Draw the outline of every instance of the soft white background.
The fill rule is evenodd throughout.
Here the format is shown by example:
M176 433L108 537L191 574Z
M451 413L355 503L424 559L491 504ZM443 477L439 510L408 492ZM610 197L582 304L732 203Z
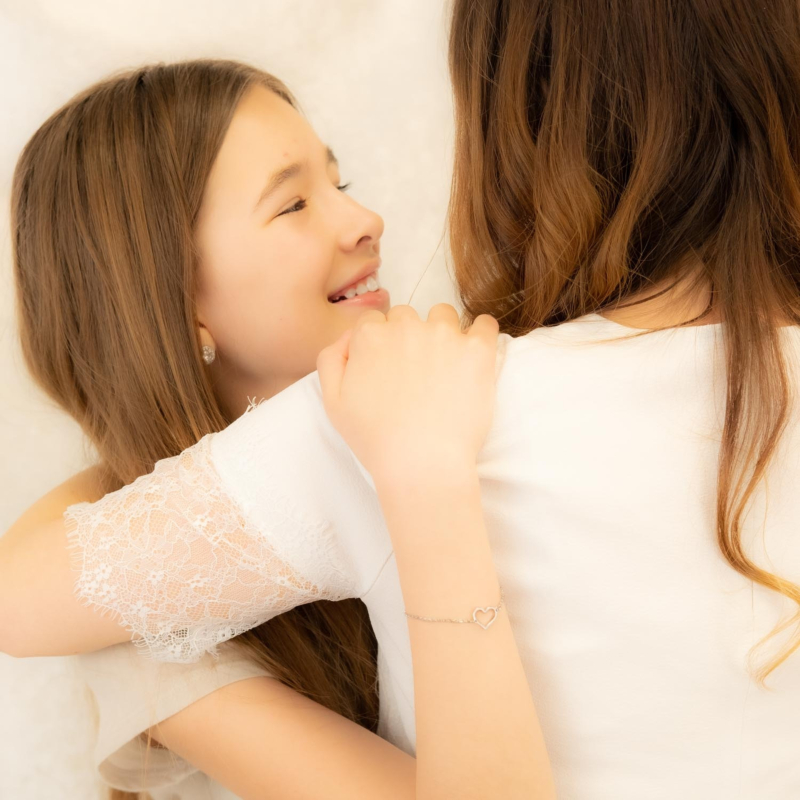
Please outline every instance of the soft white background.
M2 126L0 136L0 371L0 533L35 499L90 462L91 454L76 424L43 396L26 375L18 350L10 257L8 209L12 171L22 146L46 117L73 94L111 71L152 61L212 56L238 58L274 72L289 85L323 140L330 143L340 159L343 179L353 181L352 195L384 216L382 283L390 290L393 304L409 303L423 316L435 302L456 303L445 261L443 239L452 155L452 114L445 59L447 5L441 0L237 0L227 3L204 0L0 0L0 47ZM87 700L70 658L17 660L0 653L0 799L9 800L92 800L101 796L88 762L93 742Z

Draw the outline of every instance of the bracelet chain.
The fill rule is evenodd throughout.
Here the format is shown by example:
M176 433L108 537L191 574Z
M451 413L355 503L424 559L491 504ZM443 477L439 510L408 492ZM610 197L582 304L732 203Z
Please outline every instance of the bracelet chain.
M475 623L481 626L485 630L496 620L503 603L504 593L501 586L500 601L496 607L476 607L473 612L472 619L458 619L434 618L416 615L405 612L406 617L425 621L438 622L467 623ZM476 618L479 611L486 613L493 611L495 612L491 620L485 625Z

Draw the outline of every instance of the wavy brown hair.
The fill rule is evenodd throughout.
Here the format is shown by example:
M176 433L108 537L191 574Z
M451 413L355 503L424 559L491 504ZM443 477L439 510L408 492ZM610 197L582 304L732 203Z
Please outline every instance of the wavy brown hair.
M197 60L168 64L154 64L115 74L79 93L46 120L23 148L14 172L11 209L13 259L21 345L26 366L47 395L76 419L97 451L104 492L113 491L152 471L157 461L173 456L230 423L216 398L203 361L194 304L198 258L194 232L206 181L238 103L249 88L261 84L297 108L290 91L275 77L248 65L227 60ZM235 638L235 643L289 687L375 732L378 718L377 645L363 602L353 599L338 602L318 601L297 608ZM112 790L114 799L138 795Z
M745 511L788 422L793 399L777 319L800 323L800 5L794 0L506 0L454 0L449 43L449 64L455 97L456 143L450 214L450 241L456 279L467 322L486 312L499 319L501 330L514 336L607 309L638 304L631 299L657 285L707 287L711 297L707 311L683 324L693 324L715 310L723 321L727 383L727 400L718 471L717 540L724 558L740 574L800 604L800 586L757 567L742 548L741 529ZM759 684L800 646L798 635L771 662L756 673ZM800 611L782 623L758 644L800 621Z

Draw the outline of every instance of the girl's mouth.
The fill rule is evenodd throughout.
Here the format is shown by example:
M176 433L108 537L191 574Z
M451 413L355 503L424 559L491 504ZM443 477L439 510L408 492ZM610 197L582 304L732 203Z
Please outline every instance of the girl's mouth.
M369 304L379 304L388 298L388 292L380 286L378 278L378 272L377 270L371 274L357 284L349 287L343 292L338 293L335 297L328 298L332 304L362 305Z

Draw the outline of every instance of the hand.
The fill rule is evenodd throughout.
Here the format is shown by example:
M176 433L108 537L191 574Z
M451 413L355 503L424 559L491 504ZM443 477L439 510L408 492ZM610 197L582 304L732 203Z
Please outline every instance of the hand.
M393 306L386 315L376 310L365 311L339 340L321 351L316 362L328 418L375 480L408 475L410 471L437 471L464 464L474 465L491 424L495 394L495 380L499 324L491 315L479 315L466 333L460 330L458 313L452 305L441 303L432 307L425 323L409 305Z

